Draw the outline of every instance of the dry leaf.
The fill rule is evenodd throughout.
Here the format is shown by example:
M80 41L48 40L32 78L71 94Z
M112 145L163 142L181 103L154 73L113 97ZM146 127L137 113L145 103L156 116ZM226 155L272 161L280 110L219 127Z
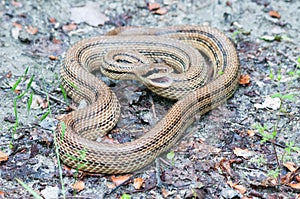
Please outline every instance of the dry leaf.
M47 100L42 98L41 96L37 95L33 95L31 107L33 109L37 109L41 108L44 109L48 107L48 103Z
M270 11L269 12L269 16L271 17L280 19L281 17L281 16L278 11L272 10Z
M5 161L9 160L8 159L8 155L5 153L1 151L0 152L0 162Z
M73 23L65 25L64 24L62 28L64 32L69 32L75 30L77 27L77 25Z
M233 151L235 155L239 156L237 157L242 157L246 159L247 159L255 154L253 153L255 152L251 151L247 150L249 149L244 149L238 148L236 147Z
M13 26L17 28L18 30L22 30L22 24L16 23L18 22L13 22Z
M138 190L139 190L143 184L144 182L143 178L135 178L134 181L133 185L137 191Z
M153 3L148 3L147 7L149 8L147 9L151 11L156 10L160 8L160 4L155 2Z
M232 176L231 161L224 158L220 161L220 162L216 164L215 168L218 169L218 168L222 170L222 171L227 173L231 176Z
M237 190L242 194L246 193L247 190L244 186L240 185L235 185L234 188L235 189Z
M116 186L117 186L123 183L128 180L131 176L129 175L120 176L116 177L114 175L110 177L112 178L111 179Z
M297 175L295 178L297 181L298 182L300 182L300 175Z
M117 141L119 140L116 140L106 135L107 136L101 137L103 138L98 138L97 141L102 143L109 144L121 144Z
M244 194L247 190L244 186L240 185L237 184L232 182L233 181L227 181L228 184L233 188L237 190L242 194Z
M256 133L252 130L248 130L247 133L249 137L253 137L255 134Z
M13 1L11 2L14 7L19 8L23 6L23 4L19 2L15 1Z
M27 26L26 29L27 32L33 35L35 35L38 31L38 29L32 26Z
M12 76L12 72L10 71L6 74L6 78L11 78Z
M241 75L239 80L239 84L244 85L249 85L250 83L250 76L247 74L243 75Z
M61 44L61 40L53 38L52 43L55 44Z
M154 13L159 15L163 15L167 13L169 11L165 8L160 8L156 10L152 13Z
M4 198L4 195L6 193L0 190L0 198Z
M110 19L100 12L100 7L99 3L95 2L87 2L85 6L81 7L79 7L71 8L71 15L70 19L74 21L75 23L79 23L84 22L92 26L104 25L105 22L110 20Z
M54 56L55 55L50 55L49 58L51 60L58 60L58 57Z
M71 187L73 189L77 190L78 192L82 191L85 187L85 185L83 181L78 181L74 183Z
M55 24L57 22L55 18L53 17L49 17L48 19L51 24Z
M112 183L107 183L106 186L110 189L112 189L116 187L116 185Z
M164 198L166 198L170 195L168 191L164 188L162 188L161 190L162 192L162 196L163 194Z
M300 183L293 184L291 183L287 185L289 185L289 186L295 189L300 189Z
M64 166L64 170L69 171L71 171L71 168L65 165Z
M273 98L269 96L267 96L265 100L262 104L257 104L259 103L254 104L254 106L257 110L258 109L270 108L274 110L278 110L279 109L281 105L281 101L280 98L277 97Z
M233 8L232 7L232 2L230 1L226 1L226 6Z
M294 172L297 168L296 169L296 164L292 162L285 162L287 163L283 163L283 167L284 165L289 171Z

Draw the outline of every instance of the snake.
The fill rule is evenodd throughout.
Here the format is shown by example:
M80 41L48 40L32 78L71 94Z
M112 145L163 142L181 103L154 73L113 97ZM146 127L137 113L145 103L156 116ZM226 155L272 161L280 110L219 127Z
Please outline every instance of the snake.
M76 103L80 104L84 101L85 106L64 115L57 125L55 136L60 158L64 164L82 171L93 173L114 174L130 173L140 170L153 162L157 157L166 152L182 138L187 127L191 125L196 114L202 115L222 104L235 93L238 86L240 65L239 58L234 44L224 33L215 28L208 26L185 25L159 28L137 27L120 27L113 30L104 35L85 38L71 46L66 53L60 69L61 84L68 95ZM112 144L103 142L99 142L98 138L104 135L115 127L120 115L120 104L114 92L101 80L93 72L99 71L110 78L123 80L132 78L141 82L149 89L155 93L164 97L177 100L161 120L156 123L150 130L140 137L130 142ZM210 64L204 60L209 60Z

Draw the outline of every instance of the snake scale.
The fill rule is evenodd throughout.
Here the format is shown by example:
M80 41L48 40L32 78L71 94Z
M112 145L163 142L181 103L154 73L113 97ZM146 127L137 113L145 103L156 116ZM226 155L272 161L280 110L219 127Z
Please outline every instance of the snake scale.
M62 85L69 96L77 103L85 100L87 107L72 112L64 116L58 125L55 136L59 151L60 157L64 163L72 167L80 166L80 170L95 173L105 173L109 174L128 173L143 168L164 152L170 149L182 136L185 130L192 122L192 118L197 114L203 114L223 103L234 93L238 85L239 73L239 59L234 45L223 33L214 28L206 26L175 26L163 28L141 28L137 27L119 28L112 31L107 35L83 39L71 47L67 52L60 70ZM120 105L115 95L106 84L91 73L99 69L104 74L115 79L138 79L154 92L165 97L178 100L161 120L151 129L138 139L127 143L117 144L109 144L95 141L98 137L103 135L114 127L120 114ZM207 56L212 63L212 67L207 67L201 54ZM212 68L213 72L209 73Z

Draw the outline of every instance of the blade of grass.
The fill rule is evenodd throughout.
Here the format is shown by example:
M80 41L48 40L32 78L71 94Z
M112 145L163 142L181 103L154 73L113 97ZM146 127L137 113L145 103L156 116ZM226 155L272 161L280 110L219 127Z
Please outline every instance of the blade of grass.
M39 199L44 199L38 194L30 187L21 180L17 178L15 178L18 183L22 185L20 186L23 186L34 198Z
M30 111L33 99L33 93L30 93L30 94L27 104L27 111L29 114L29 110Z
M56 135L57 134L53 133L54 135L54 139L55 151L57 158L57 163L59 172L59 176L61 185L61 189L63 189L61 191L63 195L63 197L64 199L66 198L65 191L64 183L62 173L62 169L60 159L59 151L59 147L56 140L58 139L56 139Z

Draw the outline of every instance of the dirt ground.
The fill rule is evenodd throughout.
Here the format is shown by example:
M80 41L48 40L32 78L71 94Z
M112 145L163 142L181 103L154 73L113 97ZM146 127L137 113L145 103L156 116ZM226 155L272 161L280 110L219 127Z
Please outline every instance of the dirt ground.
M151 10L145 1L122 0L92 2L75 0L69 1L0 1L0 177L0 198L29 198L33 197L17 180L18 178L44 198L153 198L300 198L300 176L299 172L300 160L300 103L299 99L300 61L300 20L300 0L253 0L211 1L197 0L158 0L161 9ZM225 104L203 116L196 116L196 120L187 131L186 136L167 154L162 155L157 161L142 170L132 174L127 181L118 186L114 175L88 175L63 166L59 167L52 134L58 122L57 116L65 114L72 104L70 99L65 98L60 88L59 69L65 53L70 46L81 39L97 35L101 35L119 26L133 26L162 27L181 24L200 25L210 25L224 32L236 45L241 60L241 72L246 80L242 82L234 96ZM174 102L164 99L152 93L137 81L113 81L100 76L109 84L122 102L122 117L112 137L120 142L131 141L146 131L162 117ZM83 182L85 187L81 191L72 188L75 182ZM142 187L134 187L137 181L142 181ZM83 13L89 13L82 20L78 19ZM60 179L60 168L62 168L62 179ZM126 179L125 175L117 177ZM246 83L249 75L250 82Z

